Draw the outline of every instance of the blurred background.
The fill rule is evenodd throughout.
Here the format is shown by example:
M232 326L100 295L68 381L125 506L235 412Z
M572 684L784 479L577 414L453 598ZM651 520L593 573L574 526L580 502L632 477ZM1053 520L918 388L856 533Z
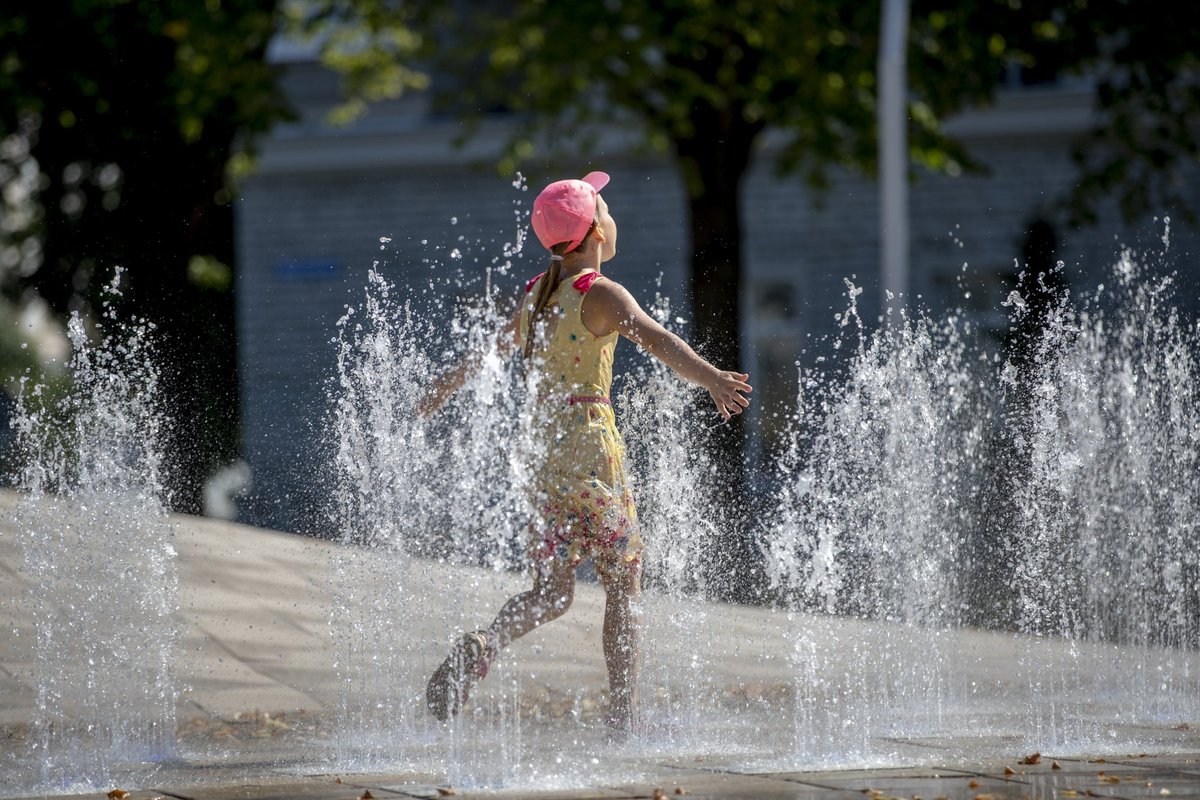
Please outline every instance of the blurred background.
M519 287L544 268L542 255L524 242L532 197L545 182L602 168L614 177L605 194L620 229L620 254L609 271L648 306L658 292L670 298L676 325L711 361L751 372L756 389L754 410L724 443L744 466L728 491L757 486L794 406L798 371L834 358L852 299L866 331L883 323L889 289L900 290L893 306L967 319L986 346L1002 354L1016 334L1002 303L1024 273L1044 275L1031 294L1093 290L1127 244L1179 281L1181 311L1197 311L1200 99L1199 6L1112 0L890 0L891 28L905 45L887 59L884 3L829 0L607 0L577 4L510 0L57 0L8 0L0 12L0 402L3 474L10 479L16 461L8 419L23 383L65 392L69 314L95 327L107 302L119 318L150 322L169 427L165 449L173 508L323 536L324 425L337 319L362 298L368 270L377 269L431 319L451 317L432 289L475 303L493 286ZM881 223L881 86L900 82L906 242ZM883 265L889 255L905 264L900 285ZM103 293L120 268L118 294Z

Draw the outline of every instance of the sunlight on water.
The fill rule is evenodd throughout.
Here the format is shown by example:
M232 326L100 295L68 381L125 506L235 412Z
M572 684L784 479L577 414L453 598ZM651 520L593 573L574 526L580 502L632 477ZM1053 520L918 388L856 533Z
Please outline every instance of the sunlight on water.
M1113 284L1080 302L1059 291L1040 319L1023 294L1038 277L1030 276L1005 302L1012 312L1012 338L1002 363L975 347L970 326L957 319L903 318L861 340L837 381L802 373L794 439L780 466L783 491L776 518L761 537L773 584L794 610L889 621L862 656L868 663L833 689L845 644L812 633L804 615L794 628L798 757L819 758L834 737L870 756L869 737L900 727L930 736L955 729L955 717L975 705L977 663L957 644L947 652L948 633L970 623L1011 628L1027 635L1014 644L1015 673L1002 682L1008 710L997 731L1020 731L1033 747L1071 748L1099 743L1115 719L1094 714L1099 701L1127 723L1188 719L1199 710L1191 653L1200 643L1194 509L1200 507L1200 473L1197 468L1197 328L1181 321L1172 302L1172 281L1154 276L1126 250L1112 271ZM1127 654L1097 671L1090 664L1106 643L1123 646Z
M1079 296L1027 276L1006 302L1010 328L999 346L963 314L898 313L876 331L862 324L852 283L834 360L800 370L790 432L762 484L770 488L752 532L763 554L774 612L714 603L713 576L723 570L722 515L709 490L721 477L694 391L646 355L613 388L646 547L641 688L643 737L626 745L606 741L604 691L543 698L541 676L498 665L467 713L442 726L425 711L424 683L448 646L496 613L477 598L524 589L526 536L540 521L532 482L548 445L538 426L537 365L501 353L495 334L508 320L524 238L518 206L518 236L479 280L454 271L471 253L457 247L438 268L458 277L400 286L380 262L332 332L325 435L329 532L340 542L324 578L334 587L329 619L337 724L293 759L311 771L400 770L458 786L563 787L635 777L656 764L706 760L720 768L858 766L912 761L911 744L950 735L992 754L1000 746L1068 752L1119 745L1113 725L1167 725L1200 715L1200 572L1194 512L1200 505L1200 420L1196 385L1200 330L1177 313L1172 280L1154 274L1143 255L1123 253L1105 284ZM105 318L97 345L73 319L75 389L60 408L43 402L40 387L28 387L16 423L25 454L21 537L37 634L37 734L32 754L45 785L102 784L119 765L165 758L173 753L176 571L156 434L164 422L144 326ZM463 353L479 367L446 409L426 419L416 413L429 379ZM648 310L670 328L677 313L661 295ZM446 634L432 647L416 633L432 622ZM449 328L434 328L429 307L445 310ZM79 549L83 537L104 539L105 548Z
M19 509L18 528L29 602L35 616L37 692L30 757L38 762L42 784L48 787L101 787L118 768L171 758L175 752L175 659L178 581L172 530L166 513L161 454L156 448L163 420L155 395L157 377L147 345L147 327L138 321L123 323L106 314L93 337L77 314L70 321L72 389L62 400L46 396L42 387L27 387L17 412L18 446L27 459L18 484L27 493ZM118 294L120 274L109 288L110 296Z

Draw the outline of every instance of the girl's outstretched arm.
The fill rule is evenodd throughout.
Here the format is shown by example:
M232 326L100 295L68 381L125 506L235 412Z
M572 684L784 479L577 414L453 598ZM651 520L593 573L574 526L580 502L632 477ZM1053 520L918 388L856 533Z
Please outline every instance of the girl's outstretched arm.
M664 362L684 379L708 390L720 415L726 420L749 406L749 399L742 395L752 391L747 374L720 370L701 357L682 339L664 328L644 311L630 293L622 285L610 280L601 280L593 284L582 307L583 324L595 335L604 336L616 331Z
M418 415L427 416L438 410L455 393L460 389L479 367L479 353L468 352L463 354L453 366L432 380L417 407ZM520 312L519 303L511 317L496 335L497 348L501 356L506 357L511 354L517 345L517 329Z

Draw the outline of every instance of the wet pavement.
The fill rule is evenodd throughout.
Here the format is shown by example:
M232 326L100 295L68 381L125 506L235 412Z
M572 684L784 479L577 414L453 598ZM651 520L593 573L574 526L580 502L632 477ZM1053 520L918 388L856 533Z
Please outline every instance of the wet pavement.
M1021 640L1011 634L965 629L911 638L911 630L850 619L795 617L767 609L687 602L649 614L648 659L662 680L683 676L700 715L688 721L695 744L666 747L635 742L607 751L598 732L606 685L600 643L603 594L596 586L580 584L569 620L547 626L508 649L472 702L479 707L458 739L428 720L419 694L454 633L484 623L506 597L524 587L523 575L466 571L427 561L401 572L387 552L351 551L317 540L188 517L174 518L180 575L178 692L179 760L90 785L103 791L45 793L36 777L38 760L30 727L39 700L33 616L13 524L16 496L0 491L0 633L0 691L0 798L52 797L207 800L420 797L643 798L663 797L966 800L1200 797L1200 654L1188 651L1149 655L1105 645ZM850 680L808 700L817 714L830 704L855 702L872 724L852 733L882 758L821 763L824 755L854 751L844 740L820 738L787 764L755 762L756 754L795 752L786 736L797 728L796 631L821 646L814 684ZM488 789L453 782L496 749L487 732L515 718L529 721L521 746L552 764L555 753L600 755L561 770L542 783L481 779ZM394 753L400 771L343 773L359 760L335 758L347 675L361 704L390 709L404 701L394 738L363 744L363 753ZM1031 658L1059 682L1043 699L1063 703L1088 726L1070 749L1033 758L1019 710L1031 703L1025 670ZM378 645L384 616L405 608L404 642L372 651L380 658L400 652L405 660L385 665L376 684L369 670L338 672L330 622L354 612L360 643ZM933 722L915 717L932 710L921 694L923 682L942 673L919 668L938 659L959 664L954 707ZM1156 685L1127 679L1123 673L1171 676L1170 697ZM842 732L846 718L831 716L812 729ZM1126 698L1112 687L1149 686L1146 697ZM865 687L894 703L884 718ZM336 594L352 578L353 604ZM659 697L659 703L686 715L686 707ZM373 730L360 723L350 739ZM898 686L910 696L887 695ZM397 692L395 676L408 675Z
M180 800L368 800L372 798L536 798L540 800L589 800L593 798L797 798L804 800L1056 800L1060 798L1123 798L1127 800L1200 797L1200 750L1191 753L1143 754L1104 758L1056 757L1051 754L1029 754L1009 760L980 763L956 762L917 767L764 773L751 773L664 764L655 776L630 784L616 776L606 784L567 789L470 789L443 784L423 783L419 774L335 774L300 777L284 775L245 783L224 782L217 776L204 788L159 786L129 792L119 787L104 793L69 795L78 800L148 800L152 798L176 798Z

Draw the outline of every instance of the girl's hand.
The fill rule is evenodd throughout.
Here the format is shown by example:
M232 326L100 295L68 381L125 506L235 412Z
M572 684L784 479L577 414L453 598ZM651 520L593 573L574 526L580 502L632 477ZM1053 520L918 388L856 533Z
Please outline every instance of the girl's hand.
M749 377L747 373L739 373L727 371L717 371L706 387L716 406L718 412L726 422L731 416L741 414L744 408L748 408L750 400L741 393L748 393L753 391L752 387L746 382Z
M442 407L454 393L458 391L476 371L479 365L477 354L467 353L458 362L443 374L433 379L417 404L416 413L423 418L428 417ZM519 339L517 332L521 309L519 304L503 327L497 332L496 347L502 357L507 357L517 347Z

